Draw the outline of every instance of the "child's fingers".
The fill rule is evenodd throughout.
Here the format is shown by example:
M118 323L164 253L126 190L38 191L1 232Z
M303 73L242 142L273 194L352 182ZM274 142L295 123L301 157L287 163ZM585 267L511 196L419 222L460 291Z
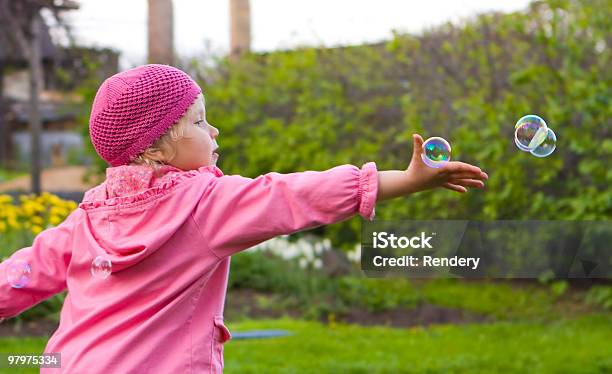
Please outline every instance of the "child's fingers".
M450 162L441 169L442 172L448 175L453 179L473 179L488 180L488 174L484 172L479 168L475 166L468 164L460 162Z
M471 179L454 179L449 181L449 183L460 185L465 187L480 188L484 188L484 184L481 180Z
M475 166L465 163L457 161L450 161L443 166L440 170L447 173L460 173L480 175L482 173L481 169Z
M442 185L443 187L460 193L464 193L468 191L467 190L465 187L448 182Z
M489 177L485 174L487 173L479 172L481 173L467 172L460 172L456 173L451 173L447 176L449 180L470 179L485 180Z
M420 159L420 155L422 151L423 140L421 136L417 134L412 134L413 140L413 159Z
M413 138L415 142L415 143L419 145L419 147L422 147L424 141L423 139L420 135L415 133L414 135L413 133Z

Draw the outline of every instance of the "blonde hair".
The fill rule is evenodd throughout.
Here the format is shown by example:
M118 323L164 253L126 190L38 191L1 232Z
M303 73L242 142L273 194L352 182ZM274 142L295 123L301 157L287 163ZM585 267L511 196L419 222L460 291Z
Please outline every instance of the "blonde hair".
M169 128L167 132L158 139L149 147L136 156L131 162L132 165L145 165L157 170L158 169L172 160L176 155L176 150L175 143L185 137L185 131L188 126L193 126L197 118L200 106L204 107L204 95L200 93L194 102L176 124ZM161 151L164 156L163 159L157 159L151 156L150 152Z

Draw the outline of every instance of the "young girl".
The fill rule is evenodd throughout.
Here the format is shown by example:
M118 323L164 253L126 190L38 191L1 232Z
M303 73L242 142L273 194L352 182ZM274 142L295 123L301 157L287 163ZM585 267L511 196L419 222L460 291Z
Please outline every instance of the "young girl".
M41 232L30 247L20 249L0 265L0 274L4 274L11 261L27 263L31 270L27 284L20 288L0 278L0 318L12 317L57 293L68 290L58 327L48 342L44 352L61 354L61 369L42 369L41 372L84 373L218 373L223 369L223 344L232 337L224 323L223 312L231 255L274 237L344 220L356 214L372 221L376 202L440 186L464 193L468 187L482 188L487 175L477 167L453 161L438 170L426 167L419 156L423 138L414 134L414 154L407 170L378 171L374 162L365 163L361 168L348 164L326 170L283 174L271 172L253 179L235 175L226 175L216 166L219 130L207 122L201 88L184 72L166 65L150 64L118 73L102 83L94 100L90 118L90 136L97 153L110 164L103 183L86 192L82 202L61 225Z

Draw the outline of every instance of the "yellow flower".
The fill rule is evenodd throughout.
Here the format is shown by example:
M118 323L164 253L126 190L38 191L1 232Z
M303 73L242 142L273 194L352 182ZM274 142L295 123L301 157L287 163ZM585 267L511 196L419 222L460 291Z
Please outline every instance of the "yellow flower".
M56 226L62 222L62 219L59 217L54 215L49 218L49 223L54 226Z
M32 222L33 223L37 225L42 225L43 223L44 222L42 217L38 216L32 216L31 220Z
M55 205L61 205L63 201L58 197L54 195L51 195L51 197L49 199L50 204Z
M31 216L34 214L35 210L35 209L32 202L28 201L25 201L22 205L23 212L25 213L25 216Z
M7 220L8 225L14 229L19 229L20 227L19 223L18 222L15 218L12 217Z
M8 195L4 195L0 194L0 232L4 232L14 230L26 229L37 235L46 228L56 226L62 223L70 213L78 207L78 203L71 200L64 200L55 195L48 192L44 192L40 195L31 194L21 195L14 200ZM14 201L19 201L18 205L13 204Z
M66 209L63 208L58 206L53 206L49 211L50 216L51 215L64 216L68 215Z
M5 210L5 217L8 219L16 219L18 215L18 208L17 208L13 206L9 209Z
M0 204L11 204L12 202L13 201L11 196L7 195L0 195Z

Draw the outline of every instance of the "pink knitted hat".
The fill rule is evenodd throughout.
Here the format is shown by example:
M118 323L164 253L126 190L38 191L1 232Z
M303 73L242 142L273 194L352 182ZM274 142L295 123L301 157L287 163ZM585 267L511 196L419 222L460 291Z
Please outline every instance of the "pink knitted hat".
M129 164L133 158L149 147L180 119L202 91L195 81L182 71L169 65L150 64L140 66L114 75L104 81L98 90L93 103L89 122L90 138L97 153L112 166Z

